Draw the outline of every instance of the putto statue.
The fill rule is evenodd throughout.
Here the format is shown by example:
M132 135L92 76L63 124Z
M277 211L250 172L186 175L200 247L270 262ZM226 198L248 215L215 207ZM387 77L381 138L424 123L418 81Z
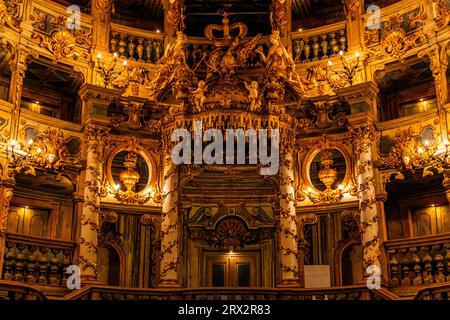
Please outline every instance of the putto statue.
M158 61L159 67L152 77L152 79L147 86L150 92L150 95L156 97L170 85L176 85L182 83L191 83L193 76L193 72L189 67L186 62L185 50L184 50L187 40L186 35L178 31L176 40L168 45L162 58Z
M265 77L266 82L271 83L288 83L299 95L305 96L307 92L313 89L313 84L301 77L295 70L295 64L291 56L281 41L280 35L279 31L273 31L270 38L271 46L267 55L264 54L262 47L258 47L257 51L264 63L266 64Z
M246 88L249 92L249 94L247 98L250 104L249 109L249 110L253 112L255 111L259 111L261 104L261 98L259 92L259 86L257 81L252 81L250 85L248 82L244 82Z
M207 87L205 81L201 80L198 83L197 89L192 92L193 96L194 106L195 104L194 111L195 112L201 112L205 103L207 98L206 98L205 94L207 90Z

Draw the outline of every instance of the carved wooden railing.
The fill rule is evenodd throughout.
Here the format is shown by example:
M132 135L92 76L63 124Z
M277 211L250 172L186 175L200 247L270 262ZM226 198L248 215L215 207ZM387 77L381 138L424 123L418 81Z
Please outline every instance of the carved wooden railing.
M64 297L65 300L388 300L397 299L399 298L384 288L377 290L370 290L364 285L351 286L317 289L283 289L261 288L207 288L185 289L139 289L103 286L88 286L74 292Z
M14 281L10 281L0 280L0 300L47 300L45 294L39 289L34 287L27 284L18 283Z
M321 27L292 33L292 49L293 57L295 62L309 62L328 58L339 54L339 51L346 51L348 44L346 33L345 21Z
M155 63L164 55L164 36L162 33L152 32L124 26L112 23L111 25L110 42L110 53L117 53L120 57L138 61L138 62Z
M416 295L413 300L450 300L450 283L436 283L420 290Z
M390 286L394 288L398 287L421 286L450 281L450 233L438 236L419 237L412 239L390 240L385 243L385 247L388 257L388 261L390 281Z
M72 264L73 254L75 243L66 241L58 241L35 237L27 237L16 234L7 234L2 279L6 280L31 283L35 283L41 285L65 285L66 277L66 268Z

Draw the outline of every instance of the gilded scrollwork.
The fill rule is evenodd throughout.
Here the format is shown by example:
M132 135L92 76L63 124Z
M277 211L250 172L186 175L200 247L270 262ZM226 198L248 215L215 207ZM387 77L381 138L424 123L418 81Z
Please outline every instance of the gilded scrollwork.
M384 23L384 34L381 40L380 46L374 49L369 49L369 54L371 54L378 58L381 58L385 56L389 56L393 58L402 60L405 54L411 49L426 41L426 36L421 30L408 34L402 26L404 22L404 17L399 14L388 18L390 19ZM417 26L419 23L418 19L422 22L423 16L419 14L419 17L412 19L413 26Z
M7 227L7 221L9 209L10 202L12 198L13 194L13 189L11 188L2 188L4 189L0 191L3 193L2 198L0 212L0 234L4 233L6 231Z
M33 39L38 39L40 47L45 48L53 55L54 61L58 61L69 58L76 60L80 57L87 59L88 55L77 48L77 38L73 34L68 31L64 30L58 30L53 33L51 37L48 37L40 33L35 32L32 36Z
M6 25L14 31L21 32L20 23L19 10L23 0L9 0L5 2L5 0L0 0L0 24Z

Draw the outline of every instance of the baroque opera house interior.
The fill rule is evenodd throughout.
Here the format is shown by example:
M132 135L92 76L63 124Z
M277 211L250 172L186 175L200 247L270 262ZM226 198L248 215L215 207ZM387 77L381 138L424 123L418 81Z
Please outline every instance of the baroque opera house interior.
M450 0L169 0L0 0L0 300L450 300L450 71Z

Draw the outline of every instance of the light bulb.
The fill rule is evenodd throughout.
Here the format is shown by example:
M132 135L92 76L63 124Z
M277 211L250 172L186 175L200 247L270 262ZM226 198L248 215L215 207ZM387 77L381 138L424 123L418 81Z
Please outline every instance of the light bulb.
M360 57L360 53L358 52L359 51L355 52L355 57L358 58Z
M312 188L310 187L308 187L307 190L308 193L312 193Z
M423 154L424 150L420 147L419 146L418 151L419 154Z
M32 145L33 143L33 139L29 139L28 141L28 145Z
M36 150L36 151L39 155L42 151L42 150L39 146Z
M341 192L343 190L343 186L341 183L338 187L338 188Z
M424 143L425 146L428 146L429 145L429 141L427 140L425 140Z
M127 60L124 60L123 63L124 66L127 66L128 64Z
M15 147L17 145L17 141L13 139L10 141L10 145L13 147Z
M119 57L118 56L117 52L114 52L113 57L115 58Z
M98 53L97 58L100 59L102 58L102 54L100 53Z
M341 49L339 52L340 57L341 55L342 57L344 53Z
M331 66L332 66L332 61L330 60L328 60L328 65Z
M117 191L120 189L120 185L119 184L115 184L114 186L114 190Z

